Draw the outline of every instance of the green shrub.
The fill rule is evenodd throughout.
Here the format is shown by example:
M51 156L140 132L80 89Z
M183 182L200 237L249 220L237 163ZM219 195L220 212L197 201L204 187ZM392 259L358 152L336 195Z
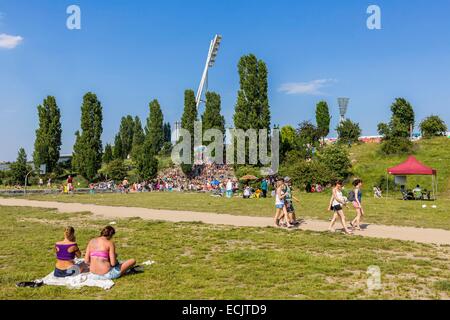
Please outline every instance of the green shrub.
M119 159L117 159L112 161L108 164L101 170L102 174L107 175L108 179L112 179L118 181L120 181L126 177L128 172L128 168L125 164L123 160Z
M297 161L289 163L285 163L280 170L280 175L285 176L290 176L295 186L303 189L306 185L316 183L323 185L328 185L332 181L336 179L336 177L330 169L322 162L316 161L306 161L302 159L298 159Z
M322 164L326 166L332 174L333 178L344 180L350 175L352 166L351 161L349 157L348 148L342 146L338 144L334 144L324 147L317 155L317 160Z
M338 139L339 143L343 144L347 144L349 145L360 142L359 141L359 137L361 136L361 129L358 123L353 123L350 119L346 119L346 120L339 124L336 130L338 134Z
M381 145L380 152L385 155L396 155L409 154L413 152L413 144L408 138L400 137L392 137L384 140Z
M447 126L443 120L439 117L437 116L430 116L423 120L420 124L420 129L422 133L423 138L429 138L439 136L445 136L447 130Z
M390 176L386 177L386 175L381 175L377 181L376 186L380 187L380 189L384 192L388 191L387 190L388 183L389 181L389 189L393 190L393 191L398 189L395 184L394 182L394 178Z
M257 177L261 177L261 173L260 168L256 166L246 165L238 165L237 167L236 165L235 172L236 176L238 179L246 175L253 175Z

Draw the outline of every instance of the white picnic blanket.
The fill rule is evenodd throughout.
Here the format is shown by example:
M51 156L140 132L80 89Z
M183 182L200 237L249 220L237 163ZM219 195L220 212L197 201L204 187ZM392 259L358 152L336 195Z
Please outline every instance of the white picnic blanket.
M53 271L51 273L42 279L39 279L46 285L61 286L65 286L72 289L78 289L85 286L92 287L98 287L107 290L114 286L114 282L112 280L104 279L100 279L98 275L95 275L91 273L82 273L75 276L68 277L62 278L58 278L53 275Z
M46 285L61 286L65 286L72 289L79 289L84 286L93 287L98 287L107 290L114 286L114 282L97 275L90 273L83 273L68 277L63 278L59 278L54 276L53 272L52 272L43 278L36 281L42 281ZM78 265L84 262L84 259L80 258L75 259L75 264Z
M65 286L72 289L78 289L85 286L92 287L98 287L103 289L108 290L114 286L114 281L106 279L101 276L90 273L83 273L73 276L63 278L59 278L54 276L53 271L45 277L35 281L42 281L46 285L61 286ZM150 266L156 263L152 260L149 260L142 263L142 265ZM84 262L84 259L75 259L75 264L80 264Z

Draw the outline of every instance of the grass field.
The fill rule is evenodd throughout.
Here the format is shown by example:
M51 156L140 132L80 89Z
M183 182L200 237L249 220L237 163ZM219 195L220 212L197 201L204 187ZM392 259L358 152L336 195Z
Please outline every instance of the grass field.
M117 244L119 256L123 258L135 258L140 262L151 259L157 262L146 269L144 273L119 279L110 291L92 288L73 290L61 287L16 288L14 283L42 277L52 271L54 260L53 243L60 239L64 225L72 225L76 228L80 247L84 249L88 240L97 235L99 231L108 221L97 220L88 214L59 214L51 210L7 207L0 207L2 222L0 226L0 299L370 299L448 299L450 295L450 247L441 247L389 240L370 239L359 237L347 237L337 234L303 232L297 231L291 232L269 228L236 228L190 223L173 224L144 221L140 219L117 220ZM372 264L381 268L382 291L367 291L367 270Z
M115 194L77 195L48 195L28 196L26 199L68 202L89 203L103 205L138 207L158 209L180 210L234 214L234 215L265 216L270 217L274 215L274 199L248 199L236 198L230 199L213 197L207 194L187 193L157 193ZM367 191L363 201L366 213L366 222L379 224L420 227L435 228L450 230L450 198L446 197L433 202L423 201L404 201L392 198L388 199L374 199ZM330 218L330 212L326 210L330 197L329 193L317 194L296 193L302 202L296 205L296 209L300 217L305 217L326 220ZM353 218L354 210L350 208L346 210L347 216ZM423 204L427 204L427 208L422 208ZM430 206L437 205L435 209Z

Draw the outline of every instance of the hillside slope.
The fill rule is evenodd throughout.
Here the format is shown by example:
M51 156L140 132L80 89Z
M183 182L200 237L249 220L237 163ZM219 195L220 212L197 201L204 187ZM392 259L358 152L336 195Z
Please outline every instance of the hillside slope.
M386 156L379 154L379 144L360 144L362 145L353 146L350 151L350 155L353 165L353 171L354 175L363 179L366 188L371 187L379 182L381 177L386 175L386 169L401 163L407 159L407 156ZM450 139L443 137L426 140L422 140L415 143L415 150L413 154L417 159L426 165L435 168L438 173L438 188L440 193L450 194ZM431 177L420 177L412 176L407 179L409 188L413 187L418 183L424 188L431 189Z

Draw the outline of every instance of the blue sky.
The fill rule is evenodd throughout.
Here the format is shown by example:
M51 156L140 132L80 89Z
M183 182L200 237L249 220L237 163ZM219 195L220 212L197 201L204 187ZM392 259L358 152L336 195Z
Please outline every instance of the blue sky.
M418 121L433 113L441 116L450 125L450 19L450 1L400 0L293 1L235 0L155 1L95 0L0 0L0 160L14 160L19 147L23 146L31 158L37 121L36 107L48 95L54 95L62 111L63 140L62 153L71 153L75 132L79 126L82 95L90 90L97 94L104 107L104 143L112 142L123 114L139 115L144 122L148 114L148 103L156 97L161 103L166 121L175 122L182 115L184 89L191 88L197 90L210 40L218 32L224 37L216 64L210 73L209 89L221 94L223 111L228 125L232 125L232 117L239 84L237 62L242 54L253 53L268 64L272 124L295 125L304 120L314 120L315 104L322 99L328 102L333 112L333 129L338 121L337 96L351 97L348 116L362 126L364 135L375 134L377 123L390 119L389 107L395 97L403 96L413 104ZM372 4L380 5L382 15L382 30L370 30L366 27L367 7ZM66 25L66 9L71 3L81 7L81 30L67 30Z

